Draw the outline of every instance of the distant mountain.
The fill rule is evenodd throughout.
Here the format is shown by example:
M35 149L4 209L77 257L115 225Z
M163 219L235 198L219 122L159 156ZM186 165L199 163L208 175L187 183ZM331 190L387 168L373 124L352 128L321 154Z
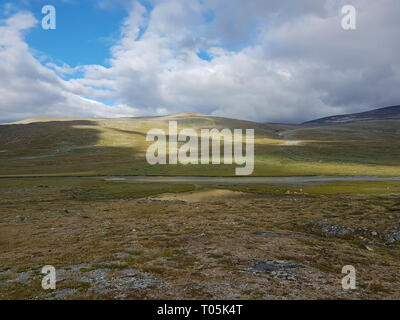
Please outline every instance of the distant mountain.
M366 121L389 120L400 120L400 105L395 106L380 108L365 112L351 114L331 116L310 121L304 123L301 125L330 125L351 123L358 122Z

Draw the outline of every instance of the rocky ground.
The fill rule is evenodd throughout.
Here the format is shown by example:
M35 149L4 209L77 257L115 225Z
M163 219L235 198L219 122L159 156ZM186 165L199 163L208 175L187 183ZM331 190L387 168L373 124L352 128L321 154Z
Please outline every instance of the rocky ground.
M136 199L120 199L97 201L46 198L43 194L43 186L37 186L38 197L32 196L32 190L20 190L18 199L15 190L7 196L3 191L0 210L0 299L400 299L400 197L396 195L374 196L368 195L297 196L293 195L275 196L218 191L216 196L205 200L203 192L197 196L195 192L178 197L164 196ZM57 290L42 290L40 269L47 264L55 266L57 274ZM345 264L356 267L356 290L342 290L342 268Z

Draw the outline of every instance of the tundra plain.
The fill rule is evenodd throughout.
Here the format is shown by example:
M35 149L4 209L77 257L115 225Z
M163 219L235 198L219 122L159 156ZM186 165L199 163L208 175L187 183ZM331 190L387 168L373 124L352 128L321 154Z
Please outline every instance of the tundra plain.
M370 176L391 177L400 176L400 126L398 121L372 121L324 126L265 124L193 114L180 114L163 117L136 119L39 119L0 126L0 299L400 299L400 181L342 181L298 183L211 185L159 183L126 183L117 179L110 181L103 177L139 175L220 177L234 175L234 165L179 165L149 166L145 159L146 144L145 135L150 128L166 128L170 119L178 120L179 127L204 128L255 128L255 168L253 176ZM44 291L41 286L41 267L51 264L57 269L57 290ZM357 290L343 290L341 285L343 265L353 265L357 271Z

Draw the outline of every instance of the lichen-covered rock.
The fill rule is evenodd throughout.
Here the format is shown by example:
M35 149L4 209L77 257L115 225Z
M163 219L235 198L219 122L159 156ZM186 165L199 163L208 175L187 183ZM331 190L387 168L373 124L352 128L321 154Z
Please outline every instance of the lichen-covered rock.
M385 239L388 244L390 244L394 243L398 241L400 241L400 230L393 230L386 234Z
M320 232L324 235L333 237L338 236L346 236L354 234L356 230L350 227L347 227L335 224L329 224L324 220L320 220L322 221L318 221L315 225Z
M298 268L304 268L304 265L294 263L285 261L277 260L259 260L254 263L251 267L251 271L256 272L270 272L279 271Z

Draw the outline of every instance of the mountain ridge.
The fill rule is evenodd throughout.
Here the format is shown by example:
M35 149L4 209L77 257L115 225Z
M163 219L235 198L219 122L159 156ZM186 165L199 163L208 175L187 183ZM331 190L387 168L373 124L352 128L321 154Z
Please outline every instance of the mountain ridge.
M382 120L400 120L400 105L392 106L374 109L369 111L347 114L325 117L301 123L301 125L326 125L345 124L357 122L373 121Z
M25 124L41 122L66 121L81 121L85 120L90 121L94 121L116 119L137 119L149 120L151 119L176 120L192 118L216 118L252 122L261 124L298 126L321 125L336 125L353 123L358 122L388 120L400 120L400 105L378 108L363 112L337 115L319 118L298 124L286 123L259 122L255 121L240 119L226 117L216 116L194 112L183 112L164 115L135 117L112 118L94 117L50 117L52 116L44 117L38 117L20 120L20 121L1 123L0 125L21 124Z

